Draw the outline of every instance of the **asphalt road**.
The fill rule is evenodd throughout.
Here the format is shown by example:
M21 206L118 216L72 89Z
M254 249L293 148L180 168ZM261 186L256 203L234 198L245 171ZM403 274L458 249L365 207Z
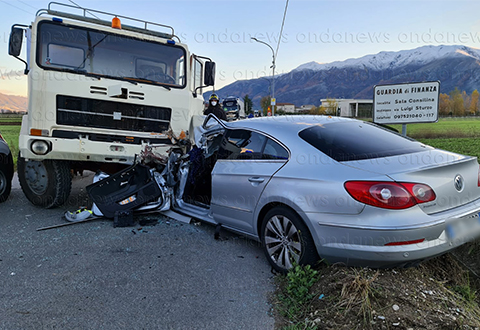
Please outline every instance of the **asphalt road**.
M60 216L67 210L71 211L88 202L84 187L92 182L92 175L75 178L71 197L64 207L48 210L34 207L25 198L15 177L11 196L0 208L0 329L244 329L273 329L274 325L269 298L274 289L273 276L258 243L227 232L222 232L222 240L214 240L214 227L206 224L184 224L157 214L136 217L140 223L134 227L114 228L111 221L99 220L41 231L36 228L64 223Z

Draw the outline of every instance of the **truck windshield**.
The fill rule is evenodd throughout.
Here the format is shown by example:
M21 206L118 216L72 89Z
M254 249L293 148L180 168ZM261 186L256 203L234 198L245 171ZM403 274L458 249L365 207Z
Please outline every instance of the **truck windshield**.
M224 108L224 109L231 110L237 110L237 101L235 100L231 101L225 101L223 102Z
M185 87L185 51L182 47L145 40L81 27L67 26L52 22L42 22L38 28L38 36L36 61L41 68L49 70L57 70L117 79L126 79L138 82L166 85L176 88Z

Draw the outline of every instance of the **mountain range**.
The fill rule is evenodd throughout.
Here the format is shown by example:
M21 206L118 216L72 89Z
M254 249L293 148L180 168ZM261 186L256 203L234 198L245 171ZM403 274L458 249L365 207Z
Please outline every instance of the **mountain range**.
M429 81L441 81L441 93L448 93L456 88L470 93L476 89L480 89L480 49L457 45L441 46L423 46L415 49L392 52L383 51L377 54L367 55L362 57L327 63L310 62L301 65L289 72L275 77L275 96L278 103L292 103L298 106L308 104L319 105L320 99L329 98L348 98L373 99L373 86L381 84L388 84ZM233 96L244 97L247 93L257 106L261 98L269 94L270 86L270 81L264 78L247 80L239 80L216 91L220 97Z
M10 111L15 112L26 112L27 110L27 103L28 99L26 97L13 95L9 95L0 93L0 112L6 112Z

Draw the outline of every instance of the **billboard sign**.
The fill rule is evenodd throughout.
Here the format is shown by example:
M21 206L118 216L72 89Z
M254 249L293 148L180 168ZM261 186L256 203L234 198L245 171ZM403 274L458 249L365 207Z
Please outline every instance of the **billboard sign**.
M377 85L374 87L373 110L373 122L383 124L398 124L419 123L434 122L438 121L438 108L440 85L439 81L430 82L410 83L390 85Z

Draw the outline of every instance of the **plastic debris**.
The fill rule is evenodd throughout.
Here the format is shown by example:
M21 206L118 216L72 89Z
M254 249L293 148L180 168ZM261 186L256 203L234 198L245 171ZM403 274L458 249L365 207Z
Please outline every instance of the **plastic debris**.
M78 210L73 212L67 211L64 215L66 220L70 222L75 222L82 221L89 218L93 216L93 214L91 210L81 208Z

